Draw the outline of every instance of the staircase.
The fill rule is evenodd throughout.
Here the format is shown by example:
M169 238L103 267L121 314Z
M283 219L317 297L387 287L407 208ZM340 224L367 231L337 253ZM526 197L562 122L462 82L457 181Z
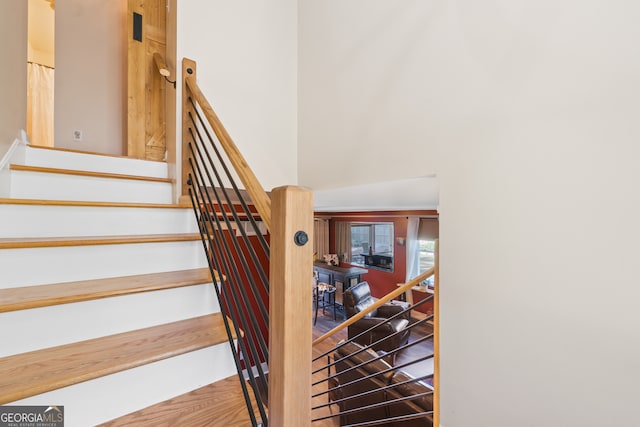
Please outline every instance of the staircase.
M5 168L0 170L0 351L0 405L64 405L66 427L95 425L110 421L110 425L124 425L131 420L134 425L159 425L163 410L170 406L174 425L243 425L243 412L226 401L223 413L203 415L203 403L217 394L230 397L239 380L234 380L235 368L191 206L171 205L173 191L166 164L58 149L38 148L19 144L13 151ZM190 414L193 424L174 417L180 413ZM224 421L225 412L235 419Z

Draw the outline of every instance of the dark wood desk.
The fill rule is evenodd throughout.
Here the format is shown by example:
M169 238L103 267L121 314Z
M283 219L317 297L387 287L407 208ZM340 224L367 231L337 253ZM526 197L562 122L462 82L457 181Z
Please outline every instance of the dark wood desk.
M360 267L349 267L331 266L321 261L316 261L314 264L314 269L318 274L318 280L332 285L336 287L335 302L341 306L343 302L343 292L350 287L362 281L362 275L369 272L368 270Z

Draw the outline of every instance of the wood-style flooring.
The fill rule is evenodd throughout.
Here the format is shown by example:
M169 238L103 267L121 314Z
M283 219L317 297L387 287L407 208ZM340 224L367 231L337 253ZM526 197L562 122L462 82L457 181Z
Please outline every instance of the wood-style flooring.
M234 427L245 427L251 424L238 377L232 376L227 378L193 391L110 421L100 425L99 427L172 427L176 426L185 427L213 427L217 426ZM251 396L251 401L254 408L254 413L258 414L257 405L253 396Z

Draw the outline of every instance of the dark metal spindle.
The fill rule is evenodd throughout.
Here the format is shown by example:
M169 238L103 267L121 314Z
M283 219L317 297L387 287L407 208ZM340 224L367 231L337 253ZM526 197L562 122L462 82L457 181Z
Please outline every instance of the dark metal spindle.
M239 273L233 259L230 248L227 241L221 233L214 233L215 246L219 254L223 254L226 256L214 257L223 259L222 265L224 266L225 275L230 286L227 287L230 291L232 299L238 313L242 312L242 307L245 307L255 331L259 331L259 325L246 299L247 295L239 290L239 285L241 281ZM260 360L259 354L254 344L252 339L246 339L252 352L244 354L251 354L252 358ZM262 334L257 333L258 343L262 348L262 354L264 357L268 350ZM192 168L200 178L198 181L198 187L202 189L202 172L193 165L193 159L189 157L189 162ZM250 329L245 316L234 316L239 318L233 320L240 321L245 332L249 334ZM223 230L217 216L213 216L217 230ZM238 295L239 293L244 305L240 305ZM204 192L209 202L211 202L208 192ZM191 143L189 146L193 153L193 150ZM230 278L235 278L235 284ZM242 341L241 334L238 339Z
M412 378L398 383L390 384L384 387L378 388L373 389L356 394L346 397L334 400L328 403L326 403L313 407L312 410L315 410L319 409L351 400L351 399L365 397L369 395L377 393L380 391L384 391L396 388L400 386L411 384L431 378L433 376L430 374L414 378Z
M252 351L247 351L246 346L242 337L242 333L238 328L239 323L243 325L247 332L249 329L243 316L238 317L232 313L230 313L236 327L237 331L236 335L243 354L252 354L252 358L259 360L257 351L253 345L253 340L249 339L247 341ZM228 279L230 275L228 266L229 262L228 257L221 256L217 257L212 253L207 252L209 256L216 264L217 271L225 272ZM193 171L198 175L200 179L196 179L197 183L195 185L192 178L192 183L193 191L200 194L199 199L201 198L202 206L207 206L201 192L203 178L200 170L198 170L193 163L193 159L188 159ZM215 232L213 238L215 245L212 239L205 222L204 227L207 234L211 250L217 250L220 255L224 254L221 246L227 245L223 238L224 244L220 243L220 238ZM263 420L266 420L266 414L262 413L262 402L259 393L255 392L258 389L252 374L249 380L254 388L254 394L258 402L260 402L261 415L263 416ZM232 297L237 308L240 308L234 291L234 287L230 286L232 290ZM217 222L217 217L213 217L219 230L221 228L219 222ZM210 219L208 211L204 217ZM265 378L262 372L259 378ZM189 144L191 150L193 150L192 144ZM208 199L210 200L208 193L205 193Z
M251 411L252 405L250 395L246 385L244 381L240 381L242 391L244 400L247 407L251 422L253 426L257 426L258 423L252 410ZM235 366L238 373L240 376L242 373L242 369L240 357L237 351L233 345L230 345ZM226 333L230 343L233 343L233 335L230 328L227 316L223 316L222 315ZM201 230L201 239L206 253L210 271L214 271L211 258L208 254L207 245L203 234ZM190 188L189 193L196 218L202 215L201 209L196 208L196 204L192 190ZM215 280L213 273L212 276L214 283L214 289L219 302L221 300L221 296L219 287ZM237 326L234 325L236 330L236 336L239 336L239 332Z
M233 337L230 333L229 329L227 328L228 339L233 352L237 371L240 378L243 378L241 363L241 359L234 346L232 345L233 341ZM239 324L237 317L229 313L223 313L225 312L224 308L221 303L221 307L225 320L225 322L228 314L232 321L235 331L235 337L242 337L242 332L238 326ZM250 405L250 400L248 400L248 393L246 390L246 385L243 380L240 380L245 396L245 401L248 403L247 407L251 417L253 418L253 412ZM265 420L266 415L263 410L263 403L260 395L259 395L254 392L260 411L263 420ZM241 354L248 354L246 346L242 339L237 340ZM204 247L209 259L210 265L216 258L211 256L203 240ZM223 300L217 282L215 287L219 302ZM258 387L253 378L248 379L254 391ZM212 245L211 236L207 231L207 238L210 245ZM216 271L223 271L216 266ZM190 188L190 194L192 194L192 190Z
M404 331L400 331L386 336L350 354L335 359L328 357L327 363L323 363L321 367L314 370L312 374L317 374L323 371L328 371L326 376L311 384L316 387L333 379L339 378L343 375L362 368L366 365L396 354L401 351L424 342L433 338L433 333L418 338L389 352L379 354L371 359L348 367L341 371L331 374L331 367L360 353ZM433 358L432 354L417 358L410 361L381 370L333 387L329 385L326 390L313 394L311 398L316 398L336 391L344 387L352 386L403 368L407 366ZM367 391L330 401L313 407L312 411L361 398L365 398L371 394L431 378L433 373L416 378L412 378L396 384L390 384ZM339 416L373 409L416 399L426 396L433 395L433 390L423 393L407 396L370 405L362 406L311 419L315 422ZM379 425L427 417L433 415L432 411L419 411L413 414L397 417L369 421L353 425ZM349 342L378 328L380 323L357 335L314 358L314 362L318 361L332 353ZM416 308L432 300L434 296L431 296L387 319L384 323L391 321L396 318L406 315L406 312ZM411 324L408 328L414 328L433 319L433 314Z
M227 240L221 237L222 245L224 252L220 249L219 253L224 254L228 264L231 268L233 275L227 276L231 284L230 289L236 307L239 311L244 307L246 313L248 314L262 350L262 359L268 360L268 354L267 346L261 333L257 333L260 331L259 324L255 316L250 304L247 300L246 292L241 292L240 289L241 280L239 271L235 263L233 254ZM234 246L236 258L241 260L248 280L251 284L253 280L246 261L236 239L229 237ZM198 168L197 173L199 177L199 182L204 184L204 180L201 169L205 169L206 175L212 183L211 176L207 168ZM198 162L191 144L189 146L193 157L188 160L194 169L193 161L194 159ZM213 218L216 225L216 229L222 230L218 216L214 214ZM222 216L229 231L232 229L231 223L226 216ZM209 193L205 188L204 193L206 196L210 206L213 206ZM242 324L248 334L249 333L248 324ZM238 303L238 292L241 298L242 305ZM261 301L259 295L255 295L258 303ZM214 191L217 200L219 201L218 194ZM265 317L265 323L268 323L268 317ZM242 322L246 319L241 318ZM232 277L236 281L233 282Z
M254 265L259 274L263 284L268 283L268 279L261 265L243 228L240 230L246 245L247 245ZM209 165L225 195L231 211L237 224L241 223L233 204L224 190L224 186L221 178L207 150L204 150L209 161ZM212 185L212 190L219 205L223 211L223 205L213 180L210 174L209 168L204 167L206 173ZM250 270L247 261L239 249L236 244L236 249L243 267L249 277ZM195 146L198 152L198 159L200 164L207 164L198 145ZM265 320L268 320L268 311L263 304L259 304L259 308ZM259 295L257 288L254 281L250 279L249 283L254 294ZM223 218L228 227L231 227L229 219L225 212L223 212ZM196 128L197 137L202 141L202 136ZM265 286L265 290L268 294L268 287ZM262 302L261 298L257 298L258 302ZM190 130L191 135L195 138ZM236 240L233 239L235 245ZM251 214L249 211L247 215Z
M429 355L423 357L417 358L408 363L405 363L400 365L396 365L361 378L340 385L340 387L328 388L330 389L315 394L311 397L316 397L321 396L339 388L348 385L352 385L368 379L382 375L402 368L410 365L416 363L427 360L434 357L433 355Z
M337 416L360 412L371 409L375 409L392 405L396 403L400 403L428 396L433 395L433 391L429 392L421 393L409 396L406 396L390 400L368 405L350 409L326 416L313 419L312 422L330 418ZM432 415L432 410L427 412L422 412L420 418L421 418L427 415ZM383 421L390 422L391 418L384 418L379 421Z
M229 181L245 211L250 212L231 173L225 162L223 160L221 154L216 145L212 143L211 146L214 150L222 166ZM194 107L194 110L202 126L210 141L214 141L209 131L207 126L204 125L204 122L198 109L196 108L193 100L190 97L189 100ZM264 238L260 236L259 241L265 253L269 254L270 251L269 246ZM256 223L252 216L250 220L257 234L261 236Z
M318 385L342 374L359 368L371 363L385 358L407 348L417 345L433 338L434 334L432 333L419 338L411 342L399 347L394 351L379 355L369 360L363 362L338 373L328 376L321 380L315 382L311 385ZM335 360L322 368L325 369L353 356L363 351L361 350L354 353ZM428 356L433 358L433 355Z
M374 325L374 326L358 334L346 341L337 345L336 347L329 350L313 358L314 362L330 354L336 349L341 347L370 332L380 325ZM406 312L418 307L433 299L432 295L404 310L395 314L387 319L384 323L390 321L399 317L403 316ZM433 318L432 314L425 319L429 320Z

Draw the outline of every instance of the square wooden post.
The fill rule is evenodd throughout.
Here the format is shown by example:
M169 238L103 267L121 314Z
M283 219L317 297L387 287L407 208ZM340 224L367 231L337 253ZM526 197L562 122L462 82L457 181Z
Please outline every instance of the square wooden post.
M272 427L309 426L311 421L312 303L313 249L313 200L311 191L300 187L287 186L274 189L271 194L272 216L270 261L269 330L269 422Z
M188 191L188 176L191 169L188 159L191 155L189 150L188 143L192 138L188 128L194 128L189 115L190 111L195 117L193 105L188 99L192 98L192 92L187 82L187 78L193 78L195 81L196 71L196 63L192 60L184 58L182 64L182 133L181 156L181 169L180 192L178 200L181 204L190 204L191 202Z

